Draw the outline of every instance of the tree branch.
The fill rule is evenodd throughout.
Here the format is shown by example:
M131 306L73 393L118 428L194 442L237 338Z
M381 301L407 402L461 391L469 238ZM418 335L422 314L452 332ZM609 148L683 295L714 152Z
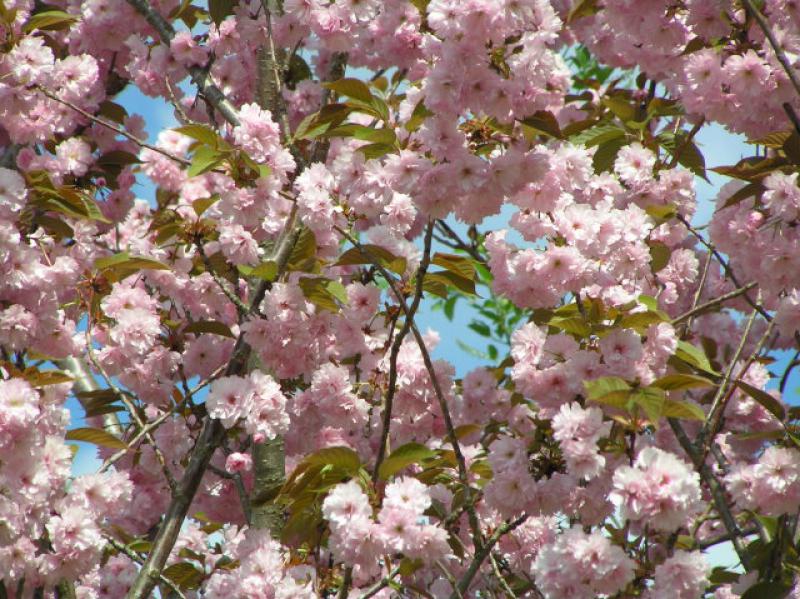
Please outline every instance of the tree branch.
M216 86L207 70L202 67L194 66L188 68L193 83L197 88L205 101L216 109L229 124L236 126L240 124L237 110L225 96L223 92ZM150 6L147 0L126 0L155 30L163 44L168 46L175 34L175 30L170 23Z
M138 564L142 564L144 561L142 557L125 545L119 542L111 536L105 536L106 540L110 545L133 561ZM159 581L164 584L181 599L186 599L185 595L182 592L170 579L162 575L159 576Z
M752 565L749 556L741 543L742 533L737 524L727 503L723 486L717 479L711 469L705 462L699 451L695 447L686 433L679 419L669 418L668 421L680 445L691 459L697 472L706 484L711 494L718 513L740 560L747 570L751 570Z
M479 570L484 560L490 555L491 551L500 538L520 525L527 519L528 515L524 514L515 520L502 524L489 538L484 545L477 550L474 557L467 570L458 583L458 587L450 597L450 599L456 599L466 593L473 579Z

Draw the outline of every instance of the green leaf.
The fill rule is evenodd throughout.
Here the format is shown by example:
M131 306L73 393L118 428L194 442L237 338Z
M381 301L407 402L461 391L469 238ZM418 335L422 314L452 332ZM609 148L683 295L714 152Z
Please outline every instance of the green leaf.
M393 451L381 464L379 468L379 477L385 481L397 473L409 466L420 462L437 454L434 451L418 443L412 442L399 447Z
M756 182L752 182L745 185L729 197L723 204L722 208L726 208L734 205L752 196L762 193L765 189L761 183Z
M644 333L651 325L670 320L660 311L654 311L649 310L642 312L636 312L624 315L618 322L619 327L633 329L640 333Z
M97 160L97 164L102 167L115 166L122 167L134 164L137 164L141 162L137 156L129 152L118 150L112 150L101 155Z
M204 577L204 573L190 562L179 562L169 566L163 570L162 574L173 582L182 589L198 589Z
M702 408L693 402L667 399L664 403L663 408L663 416L669 418L688 419L701 421L705 421L706 415Z
M753 182L758 181L771 172L788 165L787 159L781 156L763 157L754 156L742 159L736 165L730 166L722 166L711 168L712 172L735 178Z
M219 147L218 143L222 142L225 143L215 131L206 125L198 124L189 124L175 128L174 131L197 141L205 145L215 148Z
M425 282L432 281L434 284L439 283L446 286L454 287L467 294L477 295L474 281L463 277L456 273L451 271L440 271L438 272L426 273L425 278Z
M61 213L71 217L88 220L95 220L106 223L110 223L103 215L93 198L83 192L67 186L62 186L55 190L51 187L37 186L35 188L38 197L37 202L42 209Z
M353 78L343 78L336 81L323 83L323 87L331 90L341 95L358 100L366 104L371 105L373 101L373 96L368 86L361 80Z
M621 95L616 96L610 96L606 97L601 100L602 104L623 122L633 121L636 116L636 108L632 105L628 99Z
M584 386L587 393L587 400L617 407L624 407L628 400L632 391L630 385L621 377L603 377L590 381L584 381Z
M75 394L84 409L86 418L124 410L123 406L113 405L119 398L118 394L110 389L101 389L101 390L81 392Z
M437 252L432 258L431 262L436 265L440 266L464 278L472 280L476 280L476 271L472 260L464 256L453 254Z
M129 255L127 251L96 259L94 265L96 269L103 272L104 276L115 281L120 281L129 276L143 270L170 270L169 266L150 258Z
M455 305L460 295L452 295L451 297L447 298L443 305L443 309L444 313L448 320L452 321L454 316Z
M671 249L663 243L658 241L649 241L648 244L651 257L650 265L653 273L657 273L668 265L671 255Z
M423 101L420 101L416 106L411 116L408 121L404 126L407 131L412 132L417 130L427 118L436 114L426 108Z
M357 151L361 152L367 160L380 158L388 154L396 152L396 148L392 145L384 143L373 143L364 145L357 148Z
M342 297L342 293L344 289L340 283L323 277L304 277L299 280L298 283L306 299L318 307L325 310L335 313L339 312L340 308L336 300ZM346 291L344 295L346 301Z
M247 276L253 276L268 282L274 281L278 273L278 264L273 260L267 260L253 268L245 268L240 266L239 270Z
M736 582L739 580L740 574L727 570L723 567L714 567L707 580L713 584L727 584Z
M53 370L40 371L33 368L28 368L21 374L29 384L34 387L42 387L56 384L71 383L74 379L67 374L59 371Z
M47 30L52 31L66 29L79 19L75 16L60 10L48 10L32 15L23 27L23 33L29 33L35 30Z
M235 6L238 4L237 0L208 0L209 14L213 22L218 25L228 16L233 14Z
M396 256L381 246L370 244L364 244L359 247L353 247L343 253L335 264L337 266L372 264L375 260L384 268L400 275L404 274L407 267L405 258Z
M213 194L212 196L204 198L200 198L192 202L192 206L195 213L199 218L210 207L220 199L219 194Z
M757 582L741 595L741 599L783 599L789 595L791 588L778 582Z
M556 316L550 319L547 324L550 326L579 337L588 337L591 333L591 328L586 322L582 316L578 315L571 316Z
M312 114L303 119L293 134L294 139L313 139L321 135L329 129L337 126L344 121L353 108L344 104L330 104L325 106L317 113Z
M224 160L225 154L216 149L206 145L201 145L195 151L190 165L187 171L187 178L195 177L214 169Z
M675 356L681 360L698 369L718 377L719 373L714 370L704 352L695 346L685 341L679 340L678 347Z
M66 432L65 439L75 441L81 441L113 449L126 449L127 445L122 440L107 432L101 429L93 428L76 428Z
M643 409L648 419L654 426L658 427L658 423L662 416L666 397L665 392L661 389L653 387L644 387L635 390L632 396L634 403Z
M127 110L119 104L109 100L105 100L99 104L98 116L105 117L119 124L123 124L128 115Z
M688 133L684 131L680 131L676 136L670 133L663 133L659 135L657 139L661 144L673 157L677 156L678 163L699 176L707 180L705 169L705 160L703 155L693 140L689 138Z
M543 110L539 110L532 115L519 121L523 126L523 128L530 128L534 133L543 134L558 139L562 139L563 135L557 120L551 112Z
M478 334L484 337L491 337L491 330L489 326L485 323L481 321L472 321L467 327L472 330Z
M650 216L658 223L664 222L670 219L677 214L677 209L675 205L671 204L658 204L654 205L646 206L645 210L649 216Z
M287 270L294 271L311 272L314 268L316 261L316 253L317 249L316 238L313 232L307 228L303 228L300 233L291 251L287 264Z
M782 404L777 399L767 392L757 388L739 379L736 384L739 388L752 398L779 420L782 421L785 416L785 410Z
M356 139L392 146L397 142L395 133L392 129L384 128L375 128L357 124L347 123L326 131L322 136L327 137L352 137Z
M573 6L569 12L567 18L567 23L570 24L576 20L596 14L600 10L597 3L597 0L578 0Z
M747 143L753 145L759 145L775 149L782 148L786 142L791 136L795 129L785 129L787 130L776 131L752 140L747 140Z
M353 475L357 473L361 466L361 461L357 453L348 447L339 446L322 449L306 457L302 462L308 466L315 467L333 466Z
M608 123L587 128L570 137L570 142L576 145L583 145L588 148L618 139L623 139L625 135L625 130L615 124Z
M653 382L651 386L657 387L666 391L672 391L706 387L710 387L716 384L712 381L704 377L688 374L669 374Z
M205 333L209 333L230 338L235 338L229 327L225 324L219 321L213 320L199 320L191 323L183 329L184 333L192 333L197 335Z
M426 275L423 281L423 290L427 292L435 295L444 299L448 299L448 286L440 280Z
M599 146L593 157L593 167L596 173L611 171L619 151L627 143L624 138L618 137L602 143Z

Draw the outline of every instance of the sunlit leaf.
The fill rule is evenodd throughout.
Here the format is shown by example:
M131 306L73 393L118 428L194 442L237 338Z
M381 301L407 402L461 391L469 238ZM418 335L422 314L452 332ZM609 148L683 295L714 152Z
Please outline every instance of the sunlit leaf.
M663 408L663 416L668 418L687 419L705 421L706 415L702 408L693 402L667 399L664 403Z
M407 467L413 464L419 463L425 459L432 457L436 455L434 451L419 443L411 442L395 449L391 454L384 459L379 468L379 475L381 479L386 480Z
M623 407L627 402L631 394L631 387L623 378L613 377L603 377L589 381L584 381L584 386L587 393L587 400L617 407Z
M35 30L60 30L68 28L71 24L77 21L78 17L65 12L61 10L48 10L34 14L30 17L23 27L23 32L29 33Z
M78 428L66 431L65 440L81 441L113 449L124 449L128 447L122 440L107 432L101 429L88 428Z
M704 377L688 374L670 374L660 378L650 385L668 391L684 390L689 389L715 386L714 382Z

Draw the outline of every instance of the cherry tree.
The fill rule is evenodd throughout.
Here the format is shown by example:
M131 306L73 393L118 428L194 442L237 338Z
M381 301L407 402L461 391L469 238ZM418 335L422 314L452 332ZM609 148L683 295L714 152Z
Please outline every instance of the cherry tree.
M799 597L800 410L783 401L800 355L800 3L790 0L219 0L196 4L189 0L1 0L0 16L0 597L116 598L529 597L541 599ZM694 137L709 125L746 137L753 155L712 171L724 177L709 224L697 223L695 183L718 148L699 149ZM441 335L460 336L460 330L423 331L417 320L425 303L452 319L456 309L473 315L483 365L460 376L451 361L431 357ZM170 108L179 125L147 137L147 115L131 114L119 95L132 88ZM76 442L90 443L100 462L95 474L73 475ZM714 568L707 551L729 544L739 565ZM507 231L487 224L499 214Z

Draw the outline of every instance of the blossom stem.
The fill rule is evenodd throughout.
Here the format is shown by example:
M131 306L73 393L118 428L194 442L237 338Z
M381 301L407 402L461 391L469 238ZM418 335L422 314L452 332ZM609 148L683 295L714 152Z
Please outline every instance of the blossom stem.
M417 270L415 292L410 308L403 310L406 314L405 320L392 345L390 353L390 365L386 398L383 415L382 431L372 477L373 483L377 482L380 468L386 454L393 409L393 399L396 393L397 371L397 362L400 349L405 338L410 331L423 294L424 277L430 263L433 227L433 223L429 222L425 230L423 255L419 266ZM398 301L405 304L405 299L398 296Z

